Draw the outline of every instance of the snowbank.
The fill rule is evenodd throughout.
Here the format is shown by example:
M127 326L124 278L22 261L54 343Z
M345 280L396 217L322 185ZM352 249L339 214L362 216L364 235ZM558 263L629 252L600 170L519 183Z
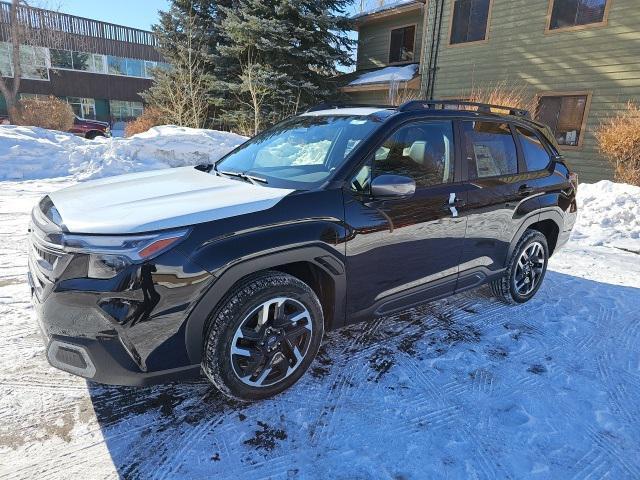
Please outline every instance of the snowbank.
M85 144L85 140L70 134L38 128L7 125L1 125L0 130L0 180L13 179L33 179L59 177L69 175L69 152Z
M88 142L72 151L70 157L70 172L80 180L134 172L214 162L234 148L245 141L246 137L227 132L171 126L153 127L147 132L123 139L102 139L98 142Z
M13 179L38 179L73 175L78 180L83 180L133 172L213 162L246 140L246 137L227 132L171 126L156 127L142 134L127 138L99 139L88 141L70 134L31 127L0 126L0 180Z
M581 184L578 189L578 199L579 216L571 237L573 241L588 245L605 245L640 253L640 187L608 181L601 181L594 184Z
M358 78L350 82L349 85L355 85L386 82L399 81L407 81L412 79L415 75L418 68L417 63L400 67L387 67L360 75Z

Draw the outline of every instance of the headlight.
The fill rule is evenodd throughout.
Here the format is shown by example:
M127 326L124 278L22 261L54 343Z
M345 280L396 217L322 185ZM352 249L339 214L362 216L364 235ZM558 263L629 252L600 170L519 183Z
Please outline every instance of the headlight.
M111 278L130 265L154 258L164 252L188 235L190 229L181 229L172 231L149 234L125 236L89 235L83 235L65 234L63 238L63 247L66 251L85 254L89 255L88 276L92 278L106 279Z
M114 255L91 254L89 257L88 268L88 277L96 279L107 279L112 278L131 264L131 263L127 257Z

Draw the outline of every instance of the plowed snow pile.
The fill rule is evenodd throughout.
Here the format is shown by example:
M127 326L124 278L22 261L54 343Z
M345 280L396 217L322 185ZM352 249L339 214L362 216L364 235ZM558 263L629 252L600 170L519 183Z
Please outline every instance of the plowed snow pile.
M40 179L72 175L77 181L133 172L214 162L247 139L242 136L227 132L171 126L156 127L144 133L128 138L99 139L88 141L70 134L31 127L11 126L0 126L0 180L15 179Z
M572 235L572 240L582 244L598 246L604 245L640 253L640 187L608 181L601 181L594 184L580 184L578 191L578 199L579 217Z

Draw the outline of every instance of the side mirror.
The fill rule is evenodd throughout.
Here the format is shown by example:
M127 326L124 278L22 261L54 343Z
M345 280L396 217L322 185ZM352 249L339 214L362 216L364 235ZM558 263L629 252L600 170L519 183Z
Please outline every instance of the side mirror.
M374 198L399 198L411 196L415 193L416 187L415 181L411 178L404 176L388 174L377 176L371 183L371 193Z

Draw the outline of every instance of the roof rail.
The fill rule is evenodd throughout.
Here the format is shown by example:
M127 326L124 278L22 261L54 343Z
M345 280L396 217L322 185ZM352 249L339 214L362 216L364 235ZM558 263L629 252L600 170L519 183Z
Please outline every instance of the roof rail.
M498 109L508 111L510 115L528 118L531 118L530 112L526 110L507 106L498 105L462 100L412 100L405 103L398 107L398 111L403 112L425 109L444 109L449 106L469 106L478 107L477 112L491 113L491 109Z
M311 107L307 109L305 113L313 112L317 111L334 109L347 108L371 108L390 109L394 109L395 107L388 105L364 104L349 103L339 102L326 102Z

